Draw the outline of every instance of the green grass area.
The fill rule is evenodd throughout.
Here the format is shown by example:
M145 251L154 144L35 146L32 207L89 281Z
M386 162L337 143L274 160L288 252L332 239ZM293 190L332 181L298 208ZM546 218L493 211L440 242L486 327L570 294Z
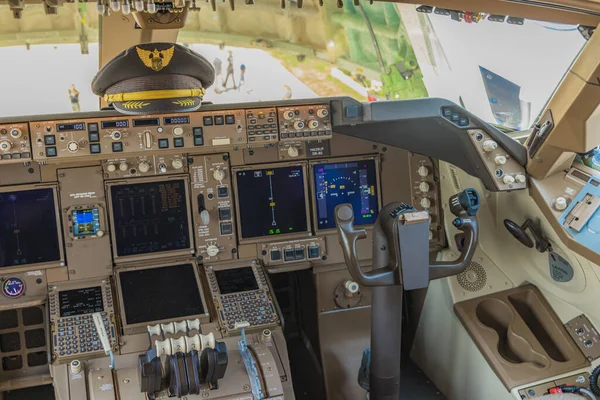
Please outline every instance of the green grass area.
M303 61L299 61L296 55L287 53L277 50L269 50L270 54L275 58L279 60L283 66L321 97L340 96L349 96L361 101L366 100L366 97L360 94L337 79L331 76L331 68L336 66L333 64L316 58L306 57Z

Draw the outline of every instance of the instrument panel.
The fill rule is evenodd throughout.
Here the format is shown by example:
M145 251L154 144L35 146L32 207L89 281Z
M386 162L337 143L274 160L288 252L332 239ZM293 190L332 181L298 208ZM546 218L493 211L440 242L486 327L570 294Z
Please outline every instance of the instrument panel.
M93 318L99 318L106 329L110 351L126 364L145 353L144 364L155 377L134 374L147 393L159 392L159 362L192 363L207 357L222 358L223 350L214 340L229 344L230 355L243 330L265 358L278 360L276 366L266 363L277 383L291 382L282 330L284 320L269 278L273 273L317 267L339 268L345 264L338 242L333 213L337 204L352 203L356 225L370 233L384 203L400 200L430 212L430 251L446 247L437 160L413 152L335 133L336 122L357 118L331 100L309 101L227 107L208 107L197 112L175 115L121 116L112 112L46 117L31 122L0 122L0 172L25 170L6 185L0 176L0 280L4 288L0 300L0 313L36 307L44 312L41 333L54 375L75 360L93 363L108 356ZM31 384L31 373L44 380L44 369L10 360L27 355L0 350L0 387ZM515 177L522 172L516 161L508 157L504 173L516 179L503 187L507 190L525 185ZM9 332L29 330L20 318ZM478 138L472 138L474 151L486 153ZM227 375L205 380L209 387L219 379L234 379ZM362 262L372 258L370 248L361 253ZM75 394L78 383L69 378L69 390ZM244 352L231 356L242 361ZM0 340L5 332L0 322Z

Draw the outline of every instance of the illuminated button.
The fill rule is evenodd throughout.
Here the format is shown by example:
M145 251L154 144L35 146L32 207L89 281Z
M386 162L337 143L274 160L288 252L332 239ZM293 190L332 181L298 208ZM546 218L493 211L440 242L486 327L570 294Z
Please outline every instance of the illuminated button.
M194 136L194 146L203 146L204 142L203 140L203 136L201 135L199 136Z
M231 125L235 124L235 116L230 114L225 116L225 122L227 125Z
M468 126L469 125L469 121L468 117L464 116L461 116L458 122L458 125L462 127Z
M317 245L313 245L315 246L309 246L308 249L308 258L312 259L321 257L320 256L320 247Z
M232 223L230 222L224 222L220 223L220 229L221 235L228 235L232 234L233 229L232 227Z
M97 132L90 132L88 135L90 143L91 142L98 142L100 140L99 133Z
M174 138L174 147L178 148L179 147L184 147L184 138Z
M293 249L286 249L284 252L284 261L294 261L295 259L295 250Z
M95 154L101 153L101 148L100 144L96 143L92 143L94 144L90 144L90 153Z
M123 150L123 146L122 142L113 142L112 145L112 151L115 152L122 152Z
M224 198L229 196L228 191L228 187L226 186L219 186L217 190L217 197L220 198Z
M47 135L45 136L44 137L44 141L45 145L50 146L52 146L56 144L56 142L55 135Z
M96 123L88 123L88 131L89 133L98 132L98 124Z
M219 208L219 220L230 220L231 218L231 210L228 206L227 208Z
M305 252L304 248L297 248L299 249L295 249L295 259L297 260L301 260L305 259Z
M204 126L212 126L213 124L213 117L211 116L207 116L203 117L203 122Z
M12 158L15 159L21 159L21 155L20 153L16 153L12 155Z
M57 155L57 151L56 147L46 147L45 152L47 157L56 157Z
M215 116L214 119L214 124L217 125L224 125L224 117L222 116Z
M169 140L167 139L159 139L158 142L158 147L162 149L165 148L169 148Z
M281 251L278 249L272 249L270 253L271 262L272 261L280 261L281 259Z

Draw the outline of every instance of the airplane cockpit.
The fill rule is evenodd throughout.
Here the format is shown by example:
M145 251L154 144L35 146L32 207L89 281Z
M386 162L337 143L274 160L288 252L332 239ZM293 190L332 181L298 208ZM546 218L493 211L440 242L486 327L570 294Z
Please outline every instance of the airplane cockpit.
M600 399L600 319L595 300L600 287L600 130L600 38L593 33L600 20L600 9L594 1L432 1L428 4L374 1L217 1L102 0L87 2L0 0L0 54L4 56L0 89L0 399L114 400L177 399L255 400L540 399Z

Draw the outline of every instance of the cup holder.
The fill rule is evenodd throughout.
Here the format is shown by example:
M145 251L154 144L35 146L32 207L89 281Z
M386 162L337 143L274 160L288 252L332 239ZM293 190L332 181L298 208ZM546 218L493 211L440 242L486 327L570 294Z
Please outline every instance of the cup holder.
M495 331L498 336L497 351L507 361L514 364L531 363L538 368L546 368L549 364L549 360L543 355L537 352L532 349L531 343L521 336L515 333L511 325L515 319L515 314L513 310L509 305L502 301L497 299L487 299L478 304L476 308L476 315L478 320L485 326Z

